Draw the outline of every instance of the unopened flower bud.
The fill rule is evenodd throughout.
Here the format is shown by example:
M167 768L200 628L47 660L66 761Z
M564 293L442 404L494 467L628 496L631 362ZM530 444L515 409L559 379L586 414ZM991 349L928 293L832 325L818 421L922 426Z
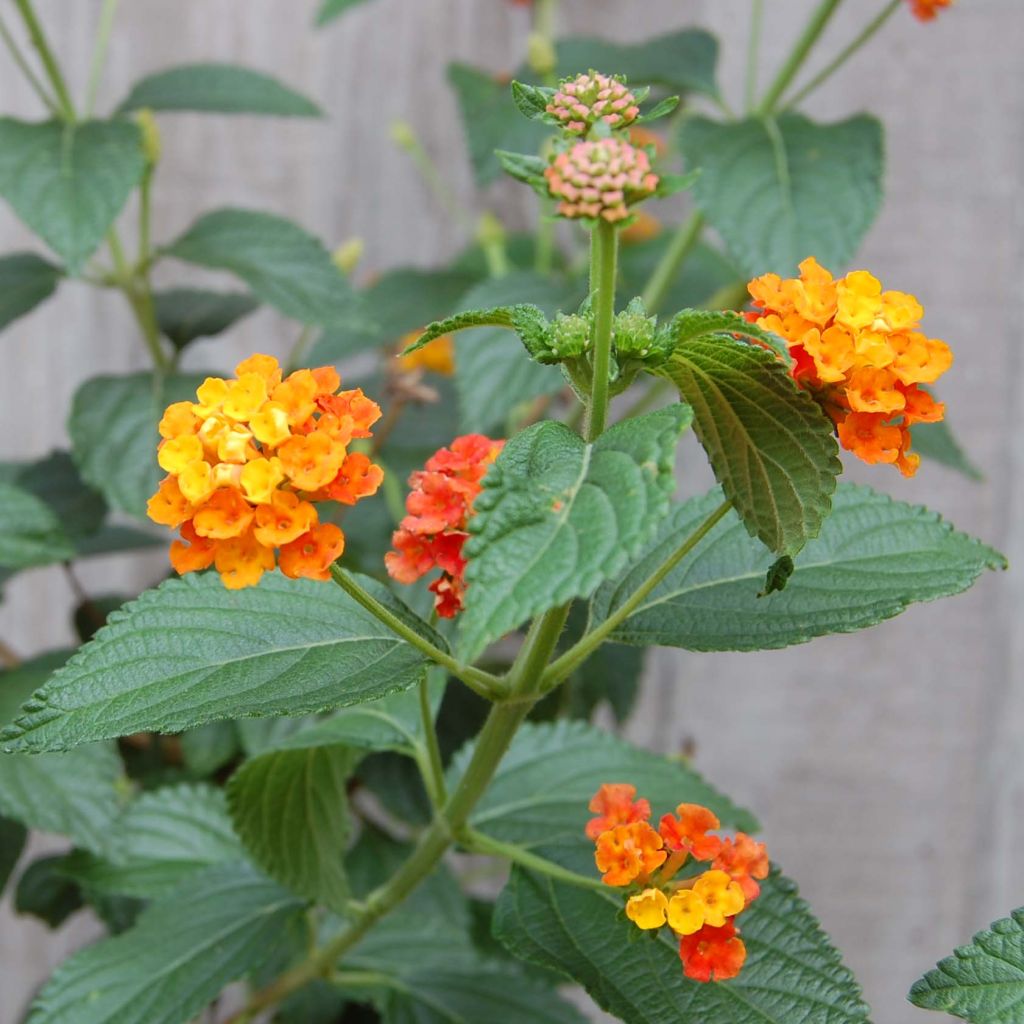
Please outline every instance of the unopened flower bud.
M150 109L144 108L135 112L134 119L140 130L141 136L141 147L147 166L152 167L159 162L162 150L161 137L155 117Z
M361 260L364 250L364 241L360 238L352 238L341 244L332 254L332 261L341 273L349 275L355 270Z
M578 357L590 347L591 319L577 314L569 315L558 313L551 324L551 345L553 352L559 360Z
M594 124L601 121L616 129L623 128L634 122L639 114L639 108L635 95L625 87L621 80L592 71L588 74L582 74L573 79L563 81L546 108L547 112L555 117L568 133L586 135Z
M557 64L557 56L552 40L546 36L533 31L529 36L527 44L527 61L531 69L542 78L554 74Z

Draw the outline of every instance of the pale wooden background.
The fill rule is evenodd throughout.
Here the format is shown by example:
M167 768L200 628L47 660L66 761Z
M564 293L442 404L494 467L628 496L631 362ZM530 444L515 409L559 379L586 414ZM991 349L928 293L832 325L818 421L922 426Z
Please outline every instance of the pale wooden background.
M989 577L967 596L914 610L870 632L767 655L704 656L659 652L633 733L642 741L667 751L692 738L699 769L762 816L772 853L795 878L858 974L880 1022L902 1024L929 1019L903 1001L911 981L959 942L1024 900L1024 640L1024 575ZM236 61L274 72L316 98L333 115L328 123L174 116L163 119L166 157L158 189L157 237L174 235L202 209L228 203L282 210L333 244L357 234L367 240L366 268L441 261L464 241L387 138L390 119L410 119L460 191L470 187L455 110L442 76L452 57L511 71L520 58L527 25L524 11L501 0L375 0L319 35L309 30L314 0L132 0L123 4L102 97L113 104L144 71L201 58ZM1024 93L1019 62L1024 16L1020 0L967 0L936 23L922 26L900 11L883 38L832 82L812 104L813 113L834 118L864 109L880 113L888 127L888 200L859 260L894 286L918 293L928 309L927 327L952 342L959 358L942 390L958 432L989 478L978 486L929 464L911 484L887 470L856 474L904 498L928 503L1017 560L1024 554L1024 481L1018 423L1024 380L1020 360L1021 169ZM31 458L64 441L63 420L72 392L90 374L144 367L145 355L117 298L74 285L0 339L0 458ZM724 35L743 23L748 0L563 0L563 28L637 40L685 23L702 24ZM16 581L0 614L0 636L25 655L70 640L68 586L56 570L40 570ZM0 1019L88 929L79 921L55 936L2 910L0 917ZM98 0L41 0L39 5L77 89L83 89ZM227 342L228 354L287 350L296 329L267 312L246 321ZM783 55L812 0L766 0L766 60L773 66ZM145 584L163 564L160 555L143 567L112 559L89 566L84 578L101 592ZM7 62L0 64L0 109L37 117L35 102ZM879 4L849 0L827 38L842 44ZM522 219L532 210L530 198L513 186L486 196ZM726 46L722 76L736 96L745 39ZM6 209L0 209L0 252L25 243L26 236ZM197 346L193 362L227 364L224 351Z

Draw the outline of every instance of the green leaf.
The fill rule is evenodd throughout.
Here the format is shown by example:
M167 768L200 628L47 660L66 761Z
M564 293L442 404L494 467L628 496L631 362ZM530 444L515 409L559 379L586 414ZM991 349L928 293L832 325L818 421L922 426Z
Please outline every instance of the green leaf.
M186 1024L228 984L249 974L271 956L284 931L303 909L299 901L243 863L215 867L186 882L179 892L145 910L131 930L81 950L60 966L36 998L29 1021L36 1024L149 1024Z
M485 479L482 492L476 497L465 554L469 561L466 576L469 586L461 633L465 657L475 659L488 644L544 610L593 592L601 581L615 575L644 544L669 509L676 442L690 422L690 410L680 404L615 425L591 445L558 421L545 421L532 426L509 441Z
M776 121L749 120L724 124L696 116L683 125L681 143L688 165L704 171L694 187L695 202L725 242L733 258L749 278L769 271L791 277L800 261L813 254L823 265L838 269L849 261L879 211L882 196L883 134L879 121L863 115L831 125L817 124L798 114L785 114Z
M508 82L500 81L490 72L459 63L448 65L448 79L455 92L477 185L483 186L499 178L502 170L496 150L537 152L549 132L542 126L523 118L513 103Z
M26 314L48 298L55 290L62 276L61 269L33 253L23 252L0 257L0 331L13 321Z
M321 746L304 749L281 750L262 755L244 764L231 779L228 788L229 805L235 828L258 865L268 874L299 895L343 914L349 891L343 861L350 829L345 786L356 759L352 752L341 746Z
M182 756L185 767L190 777L200 779L212 776L234 760L241 750L235 723L228 721L209 723L184 733L180 738Z
M540 157L532 155L517 153L499 149L494 154L504 172L514 179L531 187L540 196L550 196L544 170L548 165L547 161Z
M27 831L21 823L0 815L0 895L2 895L9 879L21 856L27 837Z
M227 63L197 63L177 66L145 77L134 85L129 95L118 108L121 113L148 108L155 111L192 111L229 114L249 114L300 117L321 117L323 113L317 105L299 93L265 73Z
M7 200L19 218L65 260L73 274L96 249L142 177L145 166L138 127L128 120L90 121L71 126L55 121L32 123L0 117L0 196Z
M546 112L547 105L551 102L555 92L553 88L536 86L513 80L511 84L512 99L520 113L531 120L541 121L548 124L559 124L558 120Z
M347 11L366 0L323 0L317 12L315 22L316 26L321 27L333 21Z
M0 734L9 749L28 751L63 750L89 741L145 731L175 732L218 719L301 714L356 704L407 688L418 681L425 657L393 634L339 588L308 580L294 580L268 573L258 587L228 592L214 573L168 580L112 615L109 623L31 698L16 721ZM364 577L358 582L405 620L419 622L384 586ZM421 622L419 628L442 648L445 642Z
M809 393L797 389L785 365L769 350L717 334L700 334L678 342L672 358L657 371L676 386L682 398L692 406L695 430L708 455L713 471L752 536L760 538L774 553L793 555L818 533L829 512L841 464L831 423Z
M984 475L961 446L951 429L948 421L944 420L939 422L915 424L912 431L912 443L913 451L925 458L958 472L970 479L979 482L984 479Z
M245 282L258 297L286 315L304 323L324 325L366 326L359 299L320 241L297 225L283 218L261 211L225 208L204 215L165 250L166 254L207 268L229 271Z
M450 313L462 295L481 278L478 274L456 269L427 270L401 268L387 272L359 294L367 313L375 321L371 329L330 328L323 333L310 353L309 362L313 365L337 361L369 348L397 345L402 337Z
M783 591L758 598L773 556L751 541L734 512L721 521L692 553L664 579L639 608L611 635L615 641L642 646L658 644L700 651L775 649L808 641L817 636L857 631L899 614L912 603L932 600L967 590L984 570L1006 567L1000 553L957 531L932 511L900 502L864 487L840 483L831 515L825 522L819 537L809 543L794 560L795 569ZM721 503L718 490L676 508L646 552L618 579L598 589L592 604L592 625L614 612L652 571Z
M548 323L547 318L537 306L528 303L485 310L471 310L428 325L415 342L404 350L403 355L414 352L441 336L477 327L502 327L516 332L529 350L533 349L533 340L545 338Z
M680 97L676 96L670 96L663 99L637 119L637 123L641 124L648 123L664 118L675 111L678 107L680 103Z
M557 43L557 72L560 77L574 76L593 67L605 73L625 76L631 86L640 84L661 86L686 92L695 92L716 98L718 93L715 76L718 53L718 43L714 36L704 30L686 29L635 43L624 44L593 38L566 38Z
M69 560L74 554L74 546L55 515L44 502L23 488L0 482L0 568L19 569Z
M149 899L161 898L170 894L187 878L213 865L244 860L247 855L229 820L224 792L209 785L181 784L143 793L109 826L107 847L102 857L84 856L75 860L69 870L78 882L89 889L104 894Z
M720 1024L755 1022L768 1024L868 1024L868 1011L856 982L792 883L775 870L763 884L760 897L738 920L749 955L738 977L725 982L701 983L684 978L678 955L678 941L667 927L652 937L642 936L622 912L624 897L620 890L609 889L607 893L566 885L516 868L497 905L494 927L496 936L519 958L557 969L583 986L600 1007L624 1021L648 1024L676 1024L680 1021ZM562 849L553 854L576 870L593 870L593 844L575 843L568 858Z
M249 294L237 292L215 292L201 289L177 288L153 294L155 313L160 331L170 340L179 351L197 339L218 335L258 308L260 303Z
M553 724L526 724L519 730L492 783L469 817L471 827L500 840L530 847L583 836L586 822L593 816L586 805L603 783L629 782L663 814L672 810L681 802L699 803L715 811L725 826L755 832L758 824L750 813L735 806L682 761L646 751L586 723L563 721ZM462 775L472 753L472 744L459 751L449 770L449 781L453 786Z
M147 499L154 493L163 474L157 463L158 424L167 405L180 400L195 400L195 390L203 381L203 375L173 375L161 380L148 372L124 376L100 376L89 379L80 386L74 396L68 422L73 457L84 480L100 492L112 507L145 519Z
M908 997L913 1004L924 1009L942 1011L975 1024L1015 1024L1020 1021L1024 997L1024 907L1011 912L1011 916L994 922L990 928L976 933L970 944L956 948L952 956L946 958L913 985Z
M566 386L564 378L557 368L538 364L528 358L519 339L500 328L484 328L455 337L460 422L463 431L485 433L496 430L502 433L511 414L517 407L540 396L554 393ZM483 282L465 295L459 305L463 310L484 309L521 304L533 305L550 315L560 309L576 308L583 297L579 291L532 273L514 272L500 278Z
M56 928L83 905L82 896L77 884L67 875L65 868L69 859L69 855L57 855L38 858L29 865L20 877L15 893L14 904L17 913L35 916L52 928Z

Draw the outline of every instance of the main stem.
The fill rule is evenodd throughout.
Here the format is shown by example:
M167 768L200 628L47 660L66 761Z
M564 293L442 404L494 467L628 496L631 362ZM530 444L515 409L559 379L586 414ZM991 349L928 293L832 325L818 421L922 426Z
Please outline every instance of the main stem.
M592 231L590 289L594 309L593 348L593 376L590 407L587 419L586 440L592 442L604 431L607 420L610 380L612 328L614 315L618 236L615 225L601 219Z

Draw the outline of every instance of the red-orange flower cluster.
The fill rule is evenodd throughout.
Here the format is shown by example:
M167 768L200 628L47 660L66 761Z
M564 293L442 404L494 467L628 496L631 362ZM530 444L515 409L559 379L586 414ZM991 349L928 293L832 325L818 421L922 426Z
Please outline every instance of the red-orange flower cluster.
M719 819L706 807L686 803L678 805L675 815L663 814L656 831L649 823L651 808L647 799L636 800L636 787L623 783L604 784L590 801L589 808L597 814L586 826L586 835L596 842L595 861L606 885L631 888L625 907L626 916L643 930L655 930L667 925L680 937L679 953L686 977L703 982L736 977L745 961L746 950L733 921L761 893L758 881L767 877L769 866L765 846L741 832L730 838L709 834L720 827ZM676 877L689 858L709 865L699 873L685 878Z
M954 0L909 0L911 10L915 17L922 21L929 21L936 18L939 10L952 6Z
M810 391L835 423L840 444L868 463L894 463L905 476L913 476L920 462L919 456L910 452L912 425L941 421L945 408L920 386L935 382L952 365L952 354L945 342L926 336L917 329L924 311L914 296L898 291L883 291L880 282L867 271L854 271L837 280L811 257L800 263L800 277L792 280L767 273L747 286L758 311L747 314L749 319L785 340L793 360L792 375L800 386Z
M182 574L215 566L228 589L253 586L277 561L283 573L294 578L328 579L330 565L343 551L345 537L337 525L320 522L313 502L334 501L350 505L376 492L384 474L365 454L348 450L353 439L370 437L370 426L380 417L380 408L357 389L337 393L341 380L333 367L297 370L284 379L276 358L256 354L236 366L237 379L207 378L197 391L197 401L170 404L159 425L158 463L168 474L148 503L148 515L153 521L180 530L182 540L171 543L170 563Z
M399 582L411 584L435 568L441 569L441 575L428 586L435 595L435 608L440 617L450 618L462 609L465 590L464 572L466 563L462 556L462 547L468 535L466 528L473 511L473 502L482 487L483 477L502 449L504 441L490 439L478 433L456 438L449 448L442 448L427 461L424 470L412 473L409 480L411 489L406 501L406 514L392 538L394 550L384 556L388 573Z

